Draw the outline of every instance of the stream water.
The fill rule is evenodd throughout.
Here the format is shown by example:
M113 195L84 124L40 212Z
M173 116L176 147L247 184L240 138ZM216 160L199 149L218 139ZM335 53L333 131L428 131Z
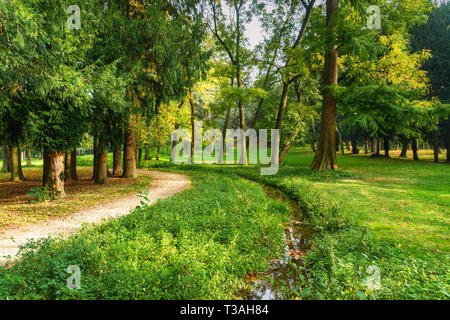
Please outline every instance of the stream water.
M301 265L304 256L309 247L310 231L305 225L302 220L298 220L292 217L300 217L301 213L299 205L296 201L277 189L268 186L264 186L264 190L269 197L276 198L287 203L291 212L291 220L285 226L284 234L285 244L285 251L284 256L280 259L273 261L268 272L261 274L247 277L251 283L252 289L243 295L244 299L249 300L280 300L284 298L280 289L282 287L289 287L294 290L299 281L294 275L293 269L293 265Z

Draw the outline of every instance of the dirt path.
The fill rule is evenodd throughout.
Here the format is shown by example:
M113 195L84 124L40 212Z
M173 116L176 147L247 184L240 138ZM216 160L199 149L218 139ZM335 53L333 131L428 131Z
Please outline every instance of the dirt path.
M13 257L17 254L19 247L25 243L29 239L38 239L58 235L66 237L79 231L82 223L98 223L107 218L115 218L126 215L140 203L141 199L136 194L119 198L108 203L103 204L96 207L80 211L68 216L57 219L37 223L17 229L7 231L4 235L0 236L0 264L5 261L4 256L9 256ZM148 197L151 204L155 203L157 200L165 198L189 188L191 182L186 175L156 171L149 171L139 170L138 173L149 175L153 180L148 189L149 191Z

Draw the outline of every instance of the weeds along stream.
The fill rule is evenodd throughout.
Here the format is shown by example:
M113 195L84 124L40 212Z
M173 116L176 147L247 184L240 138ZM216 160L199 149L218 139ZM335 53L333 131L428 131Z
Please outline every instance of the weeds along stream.
M264 191L268 197L287 203L288 204L291 218L289 222L284 224L285 228L284 230L285 250L284 256L280 259L273 259L270 269L266 272L257 274L253 273L247 275L246 279L252 283L252 290L243 293L244 299L251 300L280 300L292 297L292 294L298 295L299 285L302 279L301 271L303 266L303 258L310 246L311 232L310 228L304 223L299 203L281 191L273 187L267 185L263 185Z

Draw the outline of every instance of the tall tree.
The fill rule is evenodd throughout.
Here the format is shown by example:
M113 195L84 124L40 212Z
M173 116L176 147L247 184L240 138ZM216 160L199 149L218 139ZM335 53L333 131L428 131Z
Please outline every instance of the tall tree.
M337 85L338 79L338 49L336 43L337 30L338 20L338 0L326 0L326 21L328 44L325 54L325 62L324 83L326 86L323 92L323 105L321 118L320 141L313 162L309 168L316 170L327 169L337 170L338 166L336 156L336 98L332 90L332 85Z

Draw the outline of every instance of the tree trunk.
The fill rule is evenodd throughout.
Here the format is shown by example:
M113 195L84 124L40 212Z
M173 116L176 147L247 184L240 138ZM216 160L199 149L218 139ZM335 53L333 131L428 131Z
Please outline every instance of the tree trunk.
M100 142L99 147L97 153L97 163L94 181L94 184L105 184L107 181L108 171L107 164L107 160L108 150L104 144L104 142Z
M59 151L50 152L46 150L44 152L44 165L43 186L49 189L52 194L61 196L65 196L64 186L64 182L61 178L61 174L63 173L64 167L63 163L64 153Z
M256 124L257 123L260 112L265 100L264 98L260 98L260 100L258 104L257 108L255 112L254 118L251 125L251 128L255 128Z
M113 176L118 176L120 175L122 170L121 167L121 155L122 149L121 151L121 146L119 146L115 148L113 152Z
M240 11L236 10L236 27L237 31L236 58L235 62L236 72L236 76L237 88L241 88L242 84L241 75L240 52L240 43L241 37L240 39L241 32L240 15ZM238 104L239 113L240 129L244 132L246 128L245 123L245 116L243 103L241 99L239 99ZM238 164L247 165L247 156L247 146L246 139L243 139L241 146L241 157ZM234 4L237 9L238 5L236 1Z
M10 144L9 147L10 153L11 173L10 182L15 182L20 181L19 168L20 157L20 153L18 144Z
M64 175L65 179L63 180L67 181L72 176L71 173L71 167L72 169L71 160L71 153L67 152L65 153L64 164Z
M20 180L24 181L25 180L26 180L23 173L22 166L22 157L21 159L22 154L20 150L20 146L18 147L19 155L18 161L19 167L19 176Z
M150 160L150 147L147 143L145 146L145 153L144 160Z
M285 111L287 104L288 97L290 86L290 84L286 82L283 82L283 88L280 103L278 110L275 129L279 129L279 139L281 140L283 134L282 131L283 122ZM279 160L281 164L282 162L280 161L285 159L284 158L291 144L291 143L286 142L280 151L280 155ZM283 159L281 157L281 152L282 150L284 154ZM283 151L285 145L288 149Z
M390 141L389 137L384 137L383 139L384 145L385 157L389 158Z
M73 180L78 180L77 171L77 153L76 149L75 149L71 151L70 159L71 157L70 167L71 165L70 172L71 176L69 177Z
M29 147L26 148L27 156L27 166L30 167L32 166L31 152L31 148Z
M371 141L370 148L370 152L373 153L375 152L375 137L373 137Z
M315 124L315 120L313 119L311 124L312 134L312 139L311 148L314 153L316 152L317 138Z
M11 159L10 155L9 146L7 145L3 145L3 161L2 172L4 173L11 172Z
M433 134L433 146L434 158L434 162L438 163L439 161L439 144L438 133L436 130Z
M352 154L359 154L359 149L357 144L355 140L352 138L351 140Z
M368 154L369 153L368 150L368 142L369 141L365 140L364 145L364 154Z
M136 144L137 140L135 132L135 124L136 120L134 115L130 115L130 121L125 131L124 138L124 147L123 168L123 172L122 177L127 178L137 178L136 159Z
M283 122L285 111L287 104L288 96L290 87L289 83L284 82L283 84L283 88L280 103L278 110L277 116L275 129L279 129L280 131L280 136L281 138L281 134Z
M419 160L418 153L417 154L418 147L417 140L418 139L414 138L412 140L412 145L411 145L413 153L413 160Z
M95 176L97 171L98 161L98 156L99 140L99 136L97 133L94 137L93 150L93 171L92 180L95 180Z
M449 163L450 163L450 138L448 135L446 138L446 162Z
M159 158L160 152L160 145L158 142L157 146L156 159L156 160L160 160L160 156Z
M399 157L407 158L405 157L407 157L408 145L408 140L404 139L402 139L402 147L401 152Z
M380 144L380 140L377 136L376 143L376 150L375 154L376 156L380 156L380 149L381 145Z
M140 148L138 150L138 166L140 166L142 161L142 158L143 150L144 149Z
M310 168L315 170L328 169L337 170L338 168L336 153L336 139L335 135L336 131L336 99L333 95L329 87L330 86L338 83L338 66L337 62L338 56L338 47L332 42L332 47L327 49L325 60L325 70L324 79L327 86L323 92L323 98L321 122L320 139L318 149ZM327 0L326 5L327 10L326 23L328 31L333 34L333 40L336 32L336 20L330 19L337 14L338 8L338 0Z
M195 142L194 144L195 138L195 111L195 107L194 100L191 89L189 89L189 93L188 98L190 105L190 112L191 132L191 139L190 152L190 156L189 163L194 163L194 152ZM159 151L157 151L157 159L155 160L159 160L159 154L158 156ZM159 142L156 147L159 148Z

